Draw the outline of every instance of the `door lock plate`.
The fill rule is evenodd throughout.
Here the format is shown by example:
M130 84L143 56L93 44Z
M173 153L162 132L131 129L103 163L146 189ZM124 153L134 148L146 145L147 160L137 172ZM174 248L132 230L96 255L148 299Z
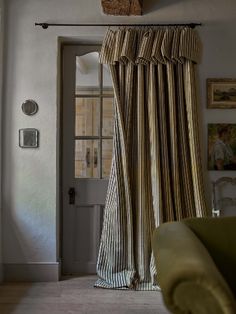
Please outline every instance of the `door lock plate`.
M70 205L75 204L75 196L76 192L75 194L75 188L71 187L71 189L70 187L68 192L69 198L69 203Z

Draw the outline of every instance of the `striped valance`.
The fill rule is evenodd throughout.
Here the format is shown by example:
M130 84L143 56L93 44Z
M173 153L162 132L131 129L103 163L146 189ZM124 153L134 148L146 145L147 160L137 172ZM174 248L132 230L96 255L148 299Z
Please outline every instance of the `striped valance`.
M185 58L196 63L200 62L201 50L201 43L198 35L196 31L188 27L159 27L144 30L139 28L119 29L115 31L109 29L106 34L102 47L100 57L100 62L104 64L115 64L116 62L120 62L126 64L131 61L134 64L146 64L150 62L156 64L159 62L165 64L167 61L184 63Z

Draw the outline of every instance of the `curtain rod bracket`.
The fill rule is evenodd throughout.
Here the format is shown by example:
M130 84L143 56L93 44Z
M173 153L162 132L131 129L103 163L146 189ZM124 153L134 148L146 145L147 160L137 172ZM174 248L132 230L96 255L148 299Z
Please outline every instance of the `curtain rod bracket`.
M43 29L48 29L49 26L48 23L38 23L42 25L39 26L42 26ZM35 25L38 25L36 22Z
M190 23L189 26L189 27L193 29L197 26L202 24Z

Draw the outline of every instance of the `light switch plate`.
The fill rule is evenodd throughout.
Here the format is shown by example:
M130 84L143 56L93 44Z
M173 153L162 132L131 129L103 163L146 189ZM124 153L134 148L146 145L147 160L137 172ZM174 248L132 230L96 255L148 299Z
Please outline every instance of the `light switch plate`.
M25 128L19 130L19 146L22 148L35 148L39 147L39 132L37 129L31 128Z

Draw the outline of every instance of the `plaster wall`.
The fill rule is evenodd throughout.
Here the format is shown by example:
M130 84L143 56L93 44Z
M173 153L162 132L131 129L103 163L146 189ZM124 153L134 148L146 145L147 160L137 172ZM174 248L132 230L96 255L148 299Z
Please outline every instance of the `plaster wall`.
M208 199L210 199L210 180L223 175L235 175L231 172L208 172L206 164L207 144L206 137L207 123L221 122L236 123L236 110L206 110L206 77L236 77L236 65L235 61L236 49L235 33L236 21L235 17L236 5L235 0L212 0L206 1L200 0L146 0L144 7L144 15L140 17L118 17L106 16L101 13L100 1L64 0L7 0L7 18L6 29L7 41L6 74L4 80L5 95L4 100L3 127L4 132L3 155L3 201L4 263L53 263L58 261L58 170L58 121L59 111L57 83L58 79L58 37L68 37L80 40L100 38L104 35L105 28L71 28L56 27L45 30L34 26L34 22L51 21L61 23L91 22L116 23L141 23L188 22L199 21L203 23L203 27L198 28L203 44L204 50L202 62L199 66L200 90L200 122L202 133L202 154L204 169L205 187ZM40 149L21 149L18 145L18 134L19 128L33 127L40 130ZM39 105L39 111L36 116L28 117L21 112L21 105L24 100L29 98L36 100Z

